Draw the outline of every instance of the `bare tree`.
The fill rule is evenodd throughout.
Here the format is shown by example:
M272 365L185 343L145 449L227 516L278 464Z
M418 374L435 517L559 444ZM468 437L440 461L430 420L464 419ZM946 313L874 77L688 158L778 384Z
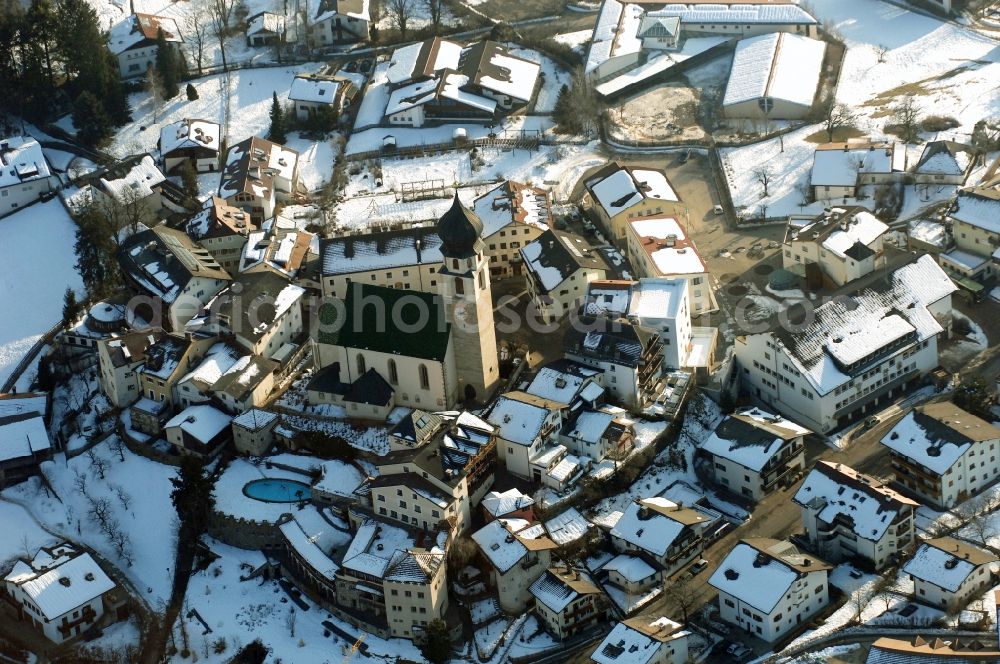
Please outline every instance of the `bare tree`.
M440 27L443 13L444 4L443 0L424 0L428 13L428 15L432 25L436 28Z
M394 26L398 29L401 39L406 40L409 22L413 12L411 5L411 0L387 0L386 6L388 15Z
M116 484L114 491L122 506L127 511L129 511L132 500L131 496L124 487Z
M228 69L225 41L229 33L229 24L232 13L235 6L235 0L211 0L208 9L211 26L211 31L218 41L222 60L223 70Z
M185 14L185 41L193 52L198 75L202 73L204 57L209 37L211 33L212 21L211 17L203 7Z
M900 137L904 142L909 143L915 142L918 137L918 132L921 113L913 97L907 96L902 102L893 108L893 119Z
M151 65L147 67L145 83L146 83L146 90L150 93L153 112L153 120L154 124L158 122L158 118L163 106L165 99L164 87L162 78L156 68Z
M849 603L852 609L852 622L855 624L861 624L864 610L872 599L874 595L874 586L871 584L866 584L858 588L850 594Z
M769 196L769 185L773 177L773 176L770 170L767 166L760 166L753 171L753 175L762 186L763 188L762 198Z
M110 501L103 497L101 498L88 498L89 505L88 516L99 524L103 531L107 529L110 522Z
M118 454L121 462L125 462L125 445L122 438L117 435L113 435L111 438L110 446L113 451Z
M120 248L128 237L138 232L141 225L153 221L150 211L141 193L136 189L129 187L124 187L117 196L109 196L104 198L99 207L113 232L115 245Z
M108 462L92 448L86 452L92 468L100 480L104 480L108 469Z
M78 468L74 468L74 487L82 496L87 496L87 475L81 472Z
M823 120L828 142L833 142L835 132L839 129L852 128L856 125L857 115L848 105L841 103L836 103L831 94L831 98L825 103L824 107Z
M698 599L698 592L695 586L691 584L689 579L683 578L678 578L675 582L665 587L665 597L681 612L684 624L688 622L689 614L696 606Z
M878 59L878 63L884 63L887 54L889 50L887 46L882 43L875 48Z

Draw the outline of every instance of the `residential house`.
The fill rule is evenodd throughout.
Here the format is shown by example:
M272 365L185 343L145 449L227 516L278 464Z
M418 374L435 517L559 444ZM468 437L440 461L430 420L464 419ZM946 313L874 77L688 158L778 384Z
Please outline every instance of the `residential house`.
M968 145L949 140L934 140L926 143L917 162L910 171L914 183L918 185L963 185L974 162L974 148Z
M158 168L152 156L144 154L129 157L91 176L90 193L93 203L128 229L133 232L142 224L150 228L157 223L165 207L180 212L186 209L178 204L175 192L177 187L168 181L165 176Z
M689 660L689 651L688 644L691 633L680 624L666 617L642 616L624 620L617 623L611 631L592 653L590 659L596 664L686 664Z
M463 412L436 433L434 437L422 446L389 452L377 460L378 476L369 481L366 505L379 519L388 519L426 530L445 530L458 536L471 526L473 505L479 503L492 485L496 461L494 433L490 424L467 412Z
M370 15L370 0L308 0L305 6L307 28L310 47L321 47L344 42L366 41L369 37Z
M900 181L906 169L906 148L894 142L873 142L869 140L821 144L816 147L810 178L814 200L828 200L857 197L859 187L868 184L882 184Z
M619 249L626 249L628 222L636 218L648 216L672 216L676 218L684 213L684 208L677 194L661 170L629 167L617 162L612 162L592 173L584 179L586 190L583 203L596 217L603 231Z
M473 210L484 224L483 239L486 246L491 278L497 279L520 275L523 267L520 248L538 239L549 226L552 216L550 192L527 184L508 180L475 200Z
M665 577L671 576L700 555L706 545L705 536L708 528L714 524L718 517L698 507L686 507L662 497L653 497L633 501L625 509L622 515L610 532L612 546L620 553L645 553L663 567Z
M788 418L825 434L879 409L892 400L919 385L925 375L938 366L937 342L939 335L947 336L951 323L951 295L957 287L927 254L887 275L885 279L852 296L825 303L818 307L812 320L790 330L771 324L767 330L736 337L735 354L744 389L750 396Z
M119 263L127 280L140 291L154 298L149 304L152 323L180 332L231 279L230 275L216 260L212 254L182 231L161 225L132 235L124 243L118 254Z
M769 643L783 639L805 626L810 618L829 604L828 573L831 567L818 558L803 553L791 543L773 539L755 538L741 540L728 554L707 582L719 592L718 596L721 620Z
M565 358L602 370L604 377L603 383L610 400L634 412L639 412L657 397L662 379L663 354L659 335L654 331L629 321L610 321L606 319L598 319L585 326L575 326L566 333L563 344Z
M596 576L601 582L602 588L622 616L631 615L661 595L665 578L663 567L648 554L641 552L637 554L619 554L600 567Z
M604 620L606 613L606 600L587 572L579 569L566 567L551 567L530 585L529 589L535 600L535 612L545 627L557 640L564 641L585 632Z
M384 122L389 126L421 127L426 124L452 121L490 123L505 115L522 110L533 100L540 83L541 64L514 55L498 42L482 40L465 47L458 43L436 37L393 50L387 75L391 87L388 103L384 113Z
M1000 466L996 461L1000 440L1000 428L962 409L950 402L939 402L916 407L907 413L881 440L881 444L889 449L896 483L906 492L918 498L922 502L943 510L952 509L994 484L1000 476Z
M565 359L558 359L540 367L523 391L540 398L564 404L573 411L599 408L603 404L605 393L603 385L604 375L599 369Z
M108 37L108 48L117 59L119 69L123 80L144 76L150 66L155 66L158 48L158 35L162 31L164 40L170 48L178 48L183 41L176 20L170 17L141 13L133 13L111 27Z
M630 72L633 77L641 74L643 67L666 51L677 49L680 44L679 37L702 37L711 35L745 37L780 32L816 37L820 22L798 4L760 0L740 0L725 2L695 2L667 4L606 0L601 5L584 68L585 73L596 82L606 81Z
M286 17L282 14L264 11L248 17L246 21L246 31L247 45L253 47L280 45L289 42L286 24Z
M231 205L242 209L249 214L257 225L274 216L276 202L289 200L296 191L298 172L298 153L290 148L254 136L230 147L227 152L218 194Z
M986 590L994 585L992 574L998 561L997 555L965 542L949 537L942 537L923 541L913 556L902 568L902 572L910 577L914 585L914 598L918 601L940 609L950 614L957 613Z
M40 464L51 459L53 455L53 450L45 421L44 413L24 412L19 414L6 415L0 414L0 487L5 487L24 480L31 476L39 473Z
M806 36L785 32L775 32L739 40L736 44L728 81L722 100L722 113L727 118L761 120L800 120L806 118L812 110L821 78L827 43Z
M218 264L230 275L237 275L241 270L241 264L247 242L250 236L256 229L248 214L240 208L228 204L223 198L212 195L204 204L201 210L188 220L185 227L187 234L209 252Z
M497 429L497 456L509 472L519 477L541 483L544 476L567 455L566 447L554 443L562 422L564 404L515 390L500 395L486 416L486 420Z
M145 350L151 345L155 344L163 335L162 329L145 330L127 331L121 335L99 340L97 344L99 373L98 377L102 391L114 407L122 409L126 408L142 396L139 385L138 370L146 360Z
M83 552L66 541L55 546L41 548L30 561L18 560L4 579L6 593L16 608L18 620L28 623L53 643L60 644L75 639L110 618L112 622L119 617L116 610L124 603L114 593L117 585L102 569L89 553Z
M239 274L209 301L201 312L186 324L185 329L189 334L206 334L232 337L235 342L251 354L273 359L283 347L289 344L297 346L303 342L303 312L302 301L305 291L302 287L289 283L285 277L269 271Z
M188 454L200 457L215 457L232 437L231 426L232 416L208 404L200 404L187 407L164 424L164 429L167 441L181 454Z
M487 523L497 519L522 519L529 522L534 521L534 509L535 501L531 496L524 494L514 487L503 492L493 491L488 492L480 505Z
M209 402L212 398L216 385L223 376L232 371L238 371L247 362L245 354L234 344L216 339L215 343L205 351L204 355L173 385L172 400L180 409L195 404Z
M936 664L941 661L966 662L988 661L1000 658L1000 652L991 633L987 632L982 639L962 639L946 640L939 638L918 636L904 638L880 637L872 643L865 664ZM950 0L941 0L941 2L950 4Z
M789 222L782 250L783 268L806 277L813 284L821 282L835 286L841 286L885 267L884 238L890 228L863 207L853 207L835 208L824 212L806 224Z
M218 171L221 147L220 136L220 125L215 122L197 119L184 119L164 125L161 129L157 146L165 174L177 174L188 163L197 173Z
M699 448L711 465L714 481L730 491L752 501L760 501L765 495L792 484L805 469L804 437L812 432L783 417L755 408L751 408L726 417Z
M130 408L132 429L152 435L159 435L162 424L175 402L175 385L197 365L216 340L212 338L196 339L166 334L145 348L145 362L137 369L140 398Z
M274 444L274 429L280 421L276 413L256 408L252 408L233 418L231 422L233 442L237 451L245 455L263 457Z
M320 114L325 114L331 118L336 118L343 108L349 107L357 99L359 92L350 80L336 75L314 74L299 74L294 78L289 91L289 99L294 105L297 120L304 123Z
M395 230L366 232L362 235L344 235L322 240L320 244L322 290L324 297L345 298L350 282L361 282L369 285L427 292L438 292L438 274L443 264L440 238L430 226L412 226Z
M265 220L260 229L249 233L240 258L239 273L270 272L281 275L290 280L294 279L303 287L318 291L320 287L319 280L319 259L320 247L318 235L299 229L300 222L290 216L283 210L272 219Z
M543 528L530 528L528 522L518 519L496 519L471 535L491 569L490 580L497 593L501 609L512 614L523 613L532 598L530 585L545 572L551 563L551 551L558 546L544 534Z
M972 268L972 278L984 281L994 276L997 270L989 261L982 261L984 257L992 256L995 263L1000 256L1000 194L1000 190L983 187L976 187L959 191L947 218L951 223L956 249L952 254L956 259L957 267Z
M432 621L445 618L449 605L445 557L449 540L445 533L417 533L379 520L366 519L357 526L354 536L335 575L337 605L357 624L369 625L385 636L413 639L420 639L424 629ZM458 616L451 616L449 620L458 620Z
M213 396L230 412L239 414L256 407L261 407L267 403L268 397L274 389L279 367L279 362L257 355L246 355L217 381L213 387Z
M623 409L605 405L597 410L578 411L569 415L559 435L559 442L566 447L569 453L578 457L586 457L596 462L608 458L614 460L625 460L633 449L635 436L634 422Z
M674 217L646 217L632 220L627 223L626 248L630 261L638 276L650 278L682 278L687 281L691 315L696 316L718 310L718 304L709 280L708 270L695 245L686 235L679 222Z
M591 281L605 279L609 270L608 265L598 250L581 237L571 233L550 229L545 231L536 239L520 249L520 255L523 262L528 292L535 310L534 314L544 323L554 323L568 313L576 309L586 294L588 285Z
M40 145L34 138L26 136L14 136L0 139L0 217L36 201L43 195L52 191L55 181Z
M799 488L792 500L801 507L803 525L812 547L826 559L835 562L846 560L859 562L878 571L899 559L900 555L909 550L915 542L915 514L918 504L893 490L875 478L862 474L843 464L821 461L815 465Z

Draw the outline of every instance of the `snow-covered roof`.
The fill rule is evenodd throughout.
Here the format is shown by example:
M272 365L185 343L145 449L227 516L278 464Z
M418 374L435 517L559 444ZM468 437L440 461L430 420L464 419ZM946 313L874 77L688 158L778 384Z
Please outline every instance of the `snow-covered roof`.
M660 571L652 566L642 558L634 555L626 554L619 554L601 567L602 571L610 572L613 571L617 573L630 583L637 583L655 575Z
M871 541L878 541L895 522L900 513L912 511L917 504L871 477L859 473L847 466L826 461L819 461L811 470L793 498L794 502L816 513L817 520L821 523L832 523L838 519L850 524L853 532L860 538Z
M17 566L5 580L16 583L41 611L49 621L53 621L102 595L116 587L115 582L108 577L90 554L85 552L71 557L64 555L40 568L35 560L31 566L23 564Z
M34 415L26 414L22 416L14 416L7 422L0 421L0 461L6 461L30 457L50 449L51 445L44 419L41 415Z
M289 99L295 101L332 104L336 103L338 91L341 82L331 77L327 77L302 74L294 78L289 91Z
M184 383L189 381L193 382L199 391L207 391L226 373L239 361L243 354L238 348L227 343L219 342L210 347L201 360L190 372L181 378L178 384Z
M618 414L609 410L592 411L588 410L580 413L573 424L565 429L563 434L567 437L587 443L597 443L604 435Z
M132 163L127 171L112 180L102 176L97 183L100 188L118 201L124 203L128 202L126 191L134 192L135 200L141 200L153 194L152 188L162 183L166 178L156 165L154 160L148 153Z
M280 14L265 11L257 14L248 19L246 33L249 36L265 32L269 33L278 34L284 31L286 23L285 16Z
M232 424L251 431L256 431L265 428L278 419L277 413L272 412L256 408L251 408L232 419Z
M564 610L574 601L582 595L595 594L600 592L587 572L575 569L550 568L531 584L529 590L536 600L540 602L554 612L560 613Z
M51 172L40 145L34 138L26 136L14 136L0 140L0 188L18 185L30 181L49 177Z
M802 106L811 106L818 86L826 47L824 42L786 32L777 32L740 40L736 45L730 74L723 100L724 107L765 97Z
M915 408L908 413L882 438L881 443L896 453L913 461L939 475L944 475L976 442L1000 440L1000 429L988 422L959 408L950 402L940 402Z
M560 514L544 522L545 528L553 542L561 546L568 544L586 536L594 526L585 518L580 513L576 508L571 507Z
M481 63L473 82L499 95L505 95L523 102L530 100L535 88L541 69L540 64L512 55L497 43L494 47L487 46L488 61Z
M994 190L984 189L972 189L958 192L954 208L948 215L953 219L981 228L992 233L1000 233L1000 193Z
M928 307L953 293L958 288L929 255L923 255L914 262L898 269L888 277L887 284L868 288L850 297L841 297L824 304L816 310L813 322L796 332L778 329L771 332L804 376L820 394L826 394L851 379L849 362L874 355L905 333L914 332L914 342L922 341L936 335L943 329Z
M902 170L897 153L905 156L905 150L898 147L896 143L873 143L866 141L859 142L833 143L818 145L815 151L810 179L811 186L833 186L852 187L856 185L859 173L868 174L890 174L896 170Z
M611 531L611 536L625 541L658 557L665 555L677 538L688 528L709 521L709 517L701 512L691 508L682 507L666 498L654 497L631 502Z
M481 503L482 507L494 517L499 517L534 506L534 499L527 495L522 493L514 487L504 492L491 491L484 497Z
M650 617L636 617L618 623L591 654L591 660L597 664L648 664L649 662L674 661L669 655L664 658L659 655L668 642L688 637L691 633L683 629L680 624L665 617L654 618Z
M969 544L952 538L944 537L924 541L910 560L903 566L902 571L915 579L929 583L949 592L955 593L973 572L982 565L988 565L997 562L996 556Z
M315 535L309 535L295 517L278 526L280 531L289 546L298 553L313 572L331 581L335 578L335 574L339 567L317 544Z
M520 249L520 253L526 268L534 275L539 285L546 293L551 292L580 269L590 269L607 271L608 267L598 250L590 245L585 239L577 235L551 229L544 232L540 237Z
M444 98L487 113L493 113L498 103L493 99L470 92L463 89L470 81L466 75L446 71L441 77L418 81L392 91L385 112L387 117L416 107L440 98Z
M706 273L707 269L693 242L687 239L678 221L672 217L646 217L630 221L629 226L637 238L641 247L650 257L660 275L685 275Z
M547 538L540 536L544 531L535 530L529 540L527 530L529 523L520 519L496 519L472 534L472 538L494 567L502 574L510 570L528 554L530 544L532 549L543 548L553 548L557 546Z
M990 256L984 256L969 252L957 248L947 252L941 252L938 256L941 261L949 264L962 270L976 271L985 264L993 262Z
M701 444L701 449L716 456L733 461L748 469L759 472L775 454L783 448L786 441L809 434L809 430L780 416L771 414L757 408L753 408L725 418L706 440Z
M591 180L587 185L596 201L610 218L649 198L660 199L666 201L676 202L680 200L662 171L647 169L632 169L624 167L619 167L605 177Z
M321 246L322 274L325 276L399 267L441 263L443 259L440 249L441 240L438 234L426 227L412 227L399 230L373 233L356 236L344 236L323 240Z
M357 19L366 22L370 20L370 0L306 0L307 24L312 25L329 20L339 15L345 17Z
M210 405L201 404L189 406L169 420L165 425L165 429L177 427L200 442L207 443L229 427L232 420L231 416Z
M320 477L313 486L313 490L328 494L349 497L365 480L365 475L352 464L338 460L328 460L321 463L321 473Z
M760 610L768 615L802 574L830 569L827 565L818 559L803 553L790 543L771 539L746 539L740 541L729 553L707 582L716 589Z
M910 238L914 239L939 248L945 248L948 244L948 235L947 230L944 224L939 222L923 219L909 221L907 232Z
M498 397L486 420L497 428L498 436L509 442L530 446L538 436L551 412L556 409L561 408L564 404L553 402L519 391L512 391Z
M406 530L374 519L368 519L360 525L343 558L342 567L346 570L379 578L386 578L394 563L402 561L416 544ZM432 555L439 551L443 558L444 551L435 544L428 550Z
M680 314L681 308L688 296L688 281L681 278L657 277L655 278L642 278L632 286L632 293L628 308L628 315L636 317L641 321L654 321L675 320Z
M547 229L550 217L549 192L526 184L507 180L474 201L473 210L483 223L482 237L485 239L511 224L517 222L532 225L542 230Z
M859 211L848 219L843 220L843 225L838 225L825 239L822 244L823 247L841 257L845 257L855 245L860 244L868 247L888 231L889 227L868 211Z
M263 199L273 195L273 178L277 176L289 182L294 182L299 156L296 151L276 143L254 136L230 147L226 157L226 163L220 180L219 195L227 199L243 192Z
M598 390L593 391L593 396L583 393L587 386L601 379L602 371L583 364L564 360L558 360L540 368L524 391L530 394L549 401L570 405L580 396L591 402L604 391L602 386L597 385Z
M31 414L44 415L46 412L48 401L48 394L36 392L22 392L15 394L4 394L0 395L0 418L4 418L19 415L27 415Z
M161 155L166 155L178 149L193 148L206 149L217 153L220 148L220 125L214 122L197 119L183 119L176 122L164 125L161 129L160 134L159 147Z
M109 32L108 43L109 50L114 54L118 55L134 47L141 45L148 41L153 43L157 38L159 29L163 30L165 42L179 43L183 41L176 21L170 17L137 13L126 17L113 26Z

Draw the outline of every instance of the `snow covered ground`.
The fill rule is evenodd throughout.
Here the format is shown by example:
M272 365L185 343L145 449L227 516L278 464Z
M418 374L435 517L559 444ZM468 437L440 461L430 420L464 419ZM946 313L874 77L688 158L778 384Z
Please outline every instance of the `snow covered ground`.
M183 620L192 651L205 663L229 662L239 648L258 638L272 651L268 661L302 662L341 662L350 652L352 644L326 628L322 623L328 621L350 634L362 635L357 629L337 619L305 599L309 609L304 611L291 600L277 582L260 579L240 580L266 561L262 552L237 549L209 539L209 546L218 557L207 569L192 575L185 600L185 611L178 620ZM410 641L400 639L384 640L370 634L363 634L369 657L357 652L350 661L359 663L404 660L419 662L425 661L417 648ZM202 623L187 614L188 609L196 611L212 631L206 634ZM178 663L193 661L178 654L173 661ZM175 629L175 639L180 642L179 629Z
M0 383L5 381L22 357L44 333L62 319L62 299L67 286L82 294L82 282L75 266L75 225L58 199L33 205L0 220L0 301L0 379ZM43 274L38 270L44 266Z
M298 152L299 156L298 167L298 174L299 184L308 191L313 192L321 188L331 177L336 153L332 140L316 141L302 137L299 133L289 134L286 146Z
M0 522L3 526L5 536L0 539L0 571L7 571L12 560L19 557L31 559L39 547L56 544L59 540L45 531L26 509L20 505L0 500Z
M169 496L172 486L169 481L175 474L175 469L135 455L123 447L120 453L112 447L114 435L92 449L93 453L105 466L102 480L99 465L92 463L89 453L67 460L61 453L53 461L42 463L42 472L59 497L53 496L37 477L4 490L3 497L24 505L32 515L52 530L74 540L82 541L116 564L154 607L168 598L172 580L176 546L175 512ZM116 522L120 532L126 536L130 555L121 555L102 530L92 513L92 500L104 504L110 521Z

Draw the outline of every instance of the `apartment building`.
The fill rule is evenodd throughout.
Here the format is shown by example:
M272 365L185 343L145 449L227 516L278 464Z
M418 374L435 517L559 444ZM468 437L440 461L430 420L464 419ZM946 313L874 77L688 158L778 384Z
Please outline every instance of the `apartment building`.
M966 542L949 537L924 540L912 558L902 567L902 572L910 577L914 585L914 599L952 614L958 612L994 584L992 575L998 561L996 555Z

